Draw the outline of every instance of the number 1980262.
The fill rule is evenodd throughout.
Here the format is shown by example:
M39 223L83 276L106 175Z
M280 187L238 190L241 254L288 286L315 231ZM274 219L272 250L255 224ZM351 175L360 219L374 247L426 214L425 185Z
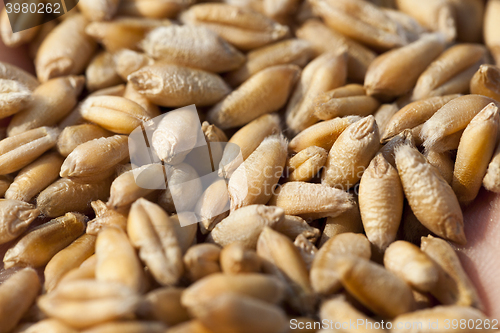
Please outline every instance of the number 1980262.
M17 3L11 4L13 3L6 3L6 10L8 14L15 13L15 14L22 13L33 13L44 14L46 13L51 14L61 14L61 3Z

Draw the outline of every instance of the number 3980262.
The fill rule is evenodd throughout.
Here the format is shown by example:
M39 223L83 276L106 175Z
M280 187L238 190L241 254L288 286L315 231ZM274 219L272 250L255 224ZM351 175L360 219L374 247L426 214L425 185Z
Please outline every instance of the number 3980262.
M13 3L6 3L6 10L8 14L15 13L15 14L22 13L31 13L46 14L44 13L53 14L61 14L61 3L17 3L11 4Z

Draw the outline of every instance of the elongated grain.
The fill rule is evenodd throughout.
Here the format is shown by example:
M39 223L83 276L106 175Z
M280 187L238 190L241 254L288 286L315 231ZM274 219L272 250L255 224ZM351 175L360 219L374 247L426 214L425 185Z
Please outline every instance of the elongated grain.
M41 82L45 82L52 78L66 75L79 74L82 72L93 56L97 44L84 32L88 22L82 15L74 15L66 20L65 20L50 32L41 44L36 56L35 65L37 76Z
M70 126L64 128L59 136L57 143L57 150L63 157L67 157L77 146L86 142L103 137L108 137L112 135L112 133L96 125L92 124L83 124Z
M378 154L372 161L362 176L359 188L359 206L364 229L369 240L373 244L381 251L385 250L396 238L397 232L402 218L404 198L403 188L397 170L384 158L382 154Z
M414 42L403 47L385 53L377 57L370 65L366 74L364 86L368 95L373 96L387 98L399 96L408 92L413 88L421 74L434 59L444 50L445 42L442 36L438 34L429 34Z
M457 153L453 175L452 187L459 201L464 204L469 204L476 198L487 170L490 161L497 143L495 139L499 131L499 121L500 123L499 108L492 102L474 117L465 130L461 138Z
M77 213L69 213L35 228L30 231L19 240L14 247L10 248L6 253L3 260L5 268L30 266L33 267L41 267L47 264L57 252L63 249L84 233L85 229L85 216Z
M243 50L249 50L266 45L270 43L281 39L289 34L289 30L287 26L283 26L261 14L253 10L246 8L240 8L226 4L208 3L195 5L191 7L181 15L181 21L185 23L205 26L218 34L223 38L236 47Z
M78 267L94 253L96 237L93 235L84 234L78 238L65 248L52 257L52 258L47 264L44 270L44 278L45 276L44 288L47 292L51 292L56 287L63 276L71 270Z
M315 100L316 96L329 90L337 88L345 84L347 76L347 56L345 52L331 53L323 54L311 62L305 67L300 79L290 99L286 112L286 122L295 134L312 125L318 121L315 111Z
M481 65L479 69L472 78L470 84L470 90L471 94L477 94L489 97L496 100L498 102L500 102L500 68L492 65L485 64Z
M11 137L6 138L0 141L0 175L8 174L21 169L29 164L55 145L59 134L59 130L55 128L45 127L39 127Z
M235 87L239 85L258 72L266 68L278 65L290 64L294 64L303 68L313 56L313 51L309 42L301 39L288 39L251 51L246 55L247 59L243 65L236 69L228 73L225 77L226 81Z
M380 145L379 131L377 125L373 116L368 116L352 124L345 130L342 133L335 142L330 150L325 168L322 174L321 180L322 184L347 190L355 185L361 178L363 172L368 166L372 158L378 150Z
M8 280L1 284L0 289L0 320L2 323L0 330L0 332L5 333L11 331L17 324L23 315L34 302L39 292L41 285L39 279L35 270L31 268L25 268L12 275Z
M300 68L295 65L280 65L267 68L257 73L249 79L210 110L208 116L208 120L222 129L237 127L244 125L264 114L275 112L285 105L288 99L290 93L300 73Z
M149 55L154 58L170 62L178 65L197 68L212 72L225 72L236 69L242 65L245 60L245 56L221 38L214 32L202 26L192 26L188 25L180 26L172 25L170 26L157 28L148 33L141 43L141 48Z
M406 197L415 215L424 226L436 234L444 238L460 244L465 244L466 240L463 228L463 215L457 198L451 187L442 177L437 169L430 165L417 149L404 145L396 149L395 155L396 163Z
M208 240L224 247L232 243L238 242L248 249L255 249L257 244L258 238L265 226L273 227L284 218L284 210L278 207L259 205L251 205L240 208L232 213L218 224L215 227L209 235Z
M36 208L32 205L21 201L4 199L0 199L1 214L0 215L0 245L16 238L24 232L40 213L40 210Z
M231 202L230 206L232 211L248 205L257 204L266 204L273 194L274 186L278 183L285 166L287 154L287 141L281 134L280 136L271 136L263 140L259 146L234 172L228 182L228 190Z
M58 179L58 172L63 162L63 158L58 153L49 153L39 158L35 161L21 170L19 172L5 194L5 198L8 199L24 201L28 202L40 192L56 180Z
M160 106L177 107L193 104L200 106L212 105L218 102L226 95L230 92L229 87L218 75L204 71L176 65L164 63L156 63L156 64L144 67L128 76L128 82L141 94Z
M175 222L158 206L144 199L139 199L133 204L128 218L127 229L131 242L139 251L139 257L144 261L154 277L156 281L163 285L172 285L178 282L184 270L182 259L182 254L175 229L173 225Z
M109 195L111 180L110 178L91 183L84 183L75 182L67 178L62 178L53 183L40 193L37 199L37 206L43 214L49 217L57 217L71 211L82 212L87 212L90 208L90 202L96 200L105 200Z

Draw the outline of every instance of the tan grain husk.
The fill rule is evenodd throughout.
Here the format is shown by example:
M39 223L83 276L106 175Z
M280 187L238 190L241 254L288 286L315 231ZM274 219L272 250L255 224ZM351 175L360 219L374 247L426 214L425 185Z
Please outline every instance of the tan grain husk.
M59 171L63 162L63 158L57 153L49 153L34 161L34 162L20 170L14 180L5 193L5 198L8 199L24 201L28 202L40 192L52 183L59 178Z
M428 292L435 288L438 281L439 275L438 268L432 259L431 259L414 244L404 241L399 240L390 245L385 252L384 257L384 267L401 278L413 288L423 293Z
M258 239L257 248L257 253L263 260L263 271L273 275L280 279L285 285L286 300L295 310L305 314L310 313L313 308L315 300L315 296L310 282L308 269L298 249L289 238L275 231L268 227L265 227Z
M315 113L315 99L317 95L339 87L345 84L347 76L347 54L341 50L341 51L325 53L321 55L312 61L305 67L298 83L291 96L287 107L286 122L289 128L296 134L319 121Z
M327 157L328 153L325 149L315 146L311 146L296 154L288 160L286 165L288 174L288 181L302 181L306 182L311 180L317 174L318 174L326 162Z
M73 181L67 178L62 178L53 183L40 193L37 199L37 206L44 215L50 217L60 216L70 211L85 212L89 210L91 201L100 200L105 200L109 195L111 180L110 178L91 183L81 183Z
M82 91L85 80L83 76L68 76L50 80L40 85L34 90L31 101L27 107L20 112L16 113L9 124L7 132L10 137L42 126L54 126L61 120L74 108L77 103L77 99Z
M258 72L266 68L278 65L294 64L303 68L313 56L313 51L309 42L301 39L288 39L249 52L246 56L247 60L242 66L230 72L225 76L225 80L234 87L238 86L245 81Z
M158 27L171 25L170 21L166 19L151 19L132 17L122 17L108 22L91 22L85 29L85 33L104 46L107 51L113 53L121 49L130 49L137 50L139 42L143 39L148 32Z
M178 107L193 104L200 106L205 106L212 105L218 102L226 95L230 92L230 88L218 75L204 71L176 65L159 62L152 65L146 66L128 76L128 82L140 93L159 106Z
M142 265L126 233L122 229L115 227L105 227L98 233L95 245L95 252L97 260L95 271L96 281L119 283L127 287L136 292L140 292L144 291L146 283Z
M31 268L26 268L17 272L0 285L0 320L2 324L0 332L5 333L10 332L17 324L23 315L33 303L38 295L41 285L37 274L35 270Z
M52 78L61 76L78 74L82 73L94 54L96 46L96 43L84 32L88 22L82 15L73 15L59 24L49 33L40 46L35 59L35 66L38 78L41 82L45 82Z
M436 91L441 87L458 75L472 67L474 72L478 67L478 62L484 59L487 51L485 47L479 44L458 44L446 50L434 61L427 68L420 76L415 86L412 96L413 100L418 100L435 95ZM458 91L455 93L461 93L464 91ZM473 77L471 75L467 81Z
M129 134L136 128L150 119L150 117L142 106L124 97L114 96L93 96L88 98L81 104L80 111L83 118L100 126L105 129L118 134Z
M371 252L370 243L364 235L348 232L334 236L324 243L316 255L312 264L310 272L311 285L316 293L326 296L337 292L342 288L340 277L336 269L336 263L335 258L339 255L352 255L369 260L371 256Z
M477 43L482 41L483 33L483 25L484 9L485 5L481 2L473 1L449 0L455 14L457 25L457 37L458 41L468 43Z
M69 213L65 215L41 225L25 234L15 245L7 251L3 260L5 268L24 266L41 267L47 264L52 258L56 254L67 246L84 233L85 229L85 221L86 217L77 213Z
M86 69L85 73L86 77L86 86L89 91L94 91L106 88L117 85L123 82L115 69L115 65L113 56L110 52L102 51L95 56L91 61Z
M183 292L181 300L182 304L188 308L195 308L199 305L205 303L218 296L227 293L232 293L257 299L273 304L278 304L283 300L285 291L285 286L278 278L262 274L251 273L238 275L230 275L219 273L214 273L207 277L198 281L190 286Z
M275 112L285 105L293 87L300 73L300 68L295 65L280 65L269 67L257 73L217 104L209 111L208 120L222 129L237 127L245 125L263 114ZM261 89L264 85L267 89Z
M450 101L460 96L461 95L456 94L452 95L431 97L410 103L402 108L391 117L383 134L381 139L384 143L394 136L406 129L412 129L424 123L436 113L443 106Z
M81 144L74 149L65 159L61 167L60 176L72 178L97 178L107 172L108 170L113 169L121 162L129 157L128 138L123 135L113 135L115 136L94 139Z
M71 327L78 329L83 329L103 323L115 320L133 318L133 314L139 303L139 297L130 289L120 284L111 282L105 282L87 279L73 281L62 284L53 292L39 297L37 303L44 313L61 321Z
M56 254L47 264L44 270L44 275L45 279L44 284L44 288L46 292L51 292L56 287L63 276L73 269L78 267L94 253L96 237L93 235L84 234L78 238L65 248Z
M194 213L190 212L182 212L175 215L171 215L170 218L172 220L172 224L171 224L174 228L179 246L183 255L186 253L190 246L197 243L197 233L198 227L196 223L197 222L197 218ZM191 222L191 224L182 226L180 223L180 219L187 220Z
M486 6L484 18L484 37L485 43L488 47L494 58L497 65L500 65L500 30L498 29L499 25L497 18L500 12L500 5L499 1L489 1Z
M489 97L494 99L500 103L500 68L492 65L487 64L483 64L475 74L472 78L470 82L470 90L471 94L477 94Z
M4 199L0 199L1 214L0 215L0 245L16 238L23 233L40 213L40 210L33 205L21 201Z
M80 112L83 102L82 100L59 124L59 128L62 129L69 126L78 125L82 124L86 122ZM97 96L116 96L123 97L125 90L125 84L119 85L103 89L91 93L88 97Z
M252 10L224 4L207 3L192 6L187 11L183 12L180 18L183 23L205 26L218 34L227 41L242 50L249 50L266 45L284 38L289 34L289 30L287 26L281 25L261 14Z
M127 228L128 233L132 244L139 249L139 256L144 261L154 277L161 285L172 285L177 283L183 273L182 252L177 239L176 231L174 225L176 222L170 218L159 206L149 202L144 199L139 199L133 204L129 214Z
M442 270L435 288L430 292L443 304L448 305L471 306L482 310L483 306L476 289L468 276L464 270L460 261L455 251L450 244L443 240L430 235L421 239L421 250L429 256Z
M371 47L381 50L385 50L405 45L409 42L402 25L392 19L378 7L370 3L358 0L352 1L348 1L344 0L340 1L314 0L312 3L314 11L324 19L327 25L345 35Z
M296 36L310 42L317 56L318 55L325 52L334 52L343 48L347 48L347 55L348 77L357 82L363 82L367 69L371 62L375 59L376 55L373 51L343 35L329 28L320 21L316 19L308 19L296 31Z
M337 216L351 208L353 204L352 196L347 192L321 184L301 182L287 182L276 189L273 196L269 202L270 205L274 205L282 208L287 215L297 215L305 219L313 219L325 217L333 217Z
M484 177L494 152L497 141L495 140L498 133L500 124L499 108L492 102L474 117L465 130L460 140L457 153L453 175L452 187L459 201L463 204L469 204L474 200L479 192Z
M406 46L384 53L376 58L370 65L366 75L364 85L367 95L385 98L397 97L408 92L414 87L419 77L433 60L444 50L445 42L442 36L438 34L429 34L422 37L422 38Z
M436 168L429 164L423 155L418 152L418 150L407 145L402 145L395 151L396 163L406 197L415 215L422 224L434 233L444 238L461 244L465 244L466 240L463 228L463 215L457 198L450 185L445 181Z
M83 124L79 125L68 126L64 128L58 138L57 145L57 150L63 157L67 157L76 147L91 140L100 138L104 137L108 137L112 135L112 133L104 129L99 126L92 124Z
M175 208L178 213L183 212L192 212L195 206L202 194L202 183L196 170L187 163L182 163L165 169L168 180L168 189L172 197L175 198Z
M261 269L261 258L257 255L255 251L247 249L242 245L238 243L232 243L222 248L220 255L220 265L223 273L228 274L236 274L255 273L259 273Z
M472 325L472 329L466 325L465 328L460 328L460 324L455 327L447 325L448 322L453 323L461 323L465 322L484 323L488 322L488 317L480 311L466 306L437 306L430 309L421 310L399 316L394 319L394 322L400 322L407 325L411 322L419 322L422 324L421 329L427 331L444 331L452 333L457 332L482 332L486 328L482 325ZM413 329L397 328L392 331L396 333L409 333L414 331Z
M430 119L425 122L421 130L420 137L425 139L424 146L428 149L435 149L440 145L439 141L465 129L472 119L485 107L489 104L495 101L491 98L479 95L465 95L452 100L439 109Z
M273 227L281 221L284 217L284 210L278 207L259 205L249 205L241 208L233 212L227 217L217 224L208 237L208 241L213 242L223 247L235 242L239 243L248 249L255 249L257 244L258 238L265 226Z
M199 217L203 227L201 228L202 233L209 233L215 226L218 223L223 219L228 216L230 207L229 195L227 189L227 185L224 179L219 179L208 187L203 193L196 204L194 211Z
M253 204L266 204L270 199L273 194L274 187L278 182L283 172L286 161L287 153L287 140L281 135L279 136L271 136L263 140L259 146L234 172L228 182L228 190L231 203L230 202L231 211Z
M220 166L222 169L218 174L228 179L240 164L240 161L244 161L254 152L264 139L270 135L277 134L281 131L280 120L279 116L276 114L265 114L252 121L233 134L228 142L232 144L226 146L221 159ZM240 153L241 155L241 159L237 158Z
M320 119L325 120L352 115L364 117L374 113L380 107L380 102L371 96L365 96L363 91L363 95L342 97L333 97L330 93L336 91L335 90L317 95L314 101L315 107L314 115Z
M331 120L320 122L307 128L296 135L289 143L289 149L297 153L311 146L317 146L329 151L339 136L348 126L361 119L359 116L348 116L347 117L335 118Z
M163 287L154 290L145 295L139 306L137 312L140 318L143 319L160 321L169 326L175 326L190 319L187 309L181 304L181 297L185 289L172 287Z
M31 59L35 59L37 54L38 50L45 39L49 34L57 25L56 21L50 21L45 23L40 27L40 28L38 32L31 42L28 45L28 52Z
M26 107L30 103L33 98L32 93L25 85L17 81L8 79L0 79L0 119L2 119L15 114L19 112Z
M56 128L43 127L39 127L11 137L9 137L0 141L0 175L8 174L21 169L29 164L55 145L59 132Z
M378 127L373 116L370 115L350 125L337 139L330 150L326 164L321 178L322 184L347 190L355 185L361 178L362 173L368 166L371 160L380 147L380 140Z
M158 124L151 138L151 144L155 151L158 158L170 165L180 164L197 144L200 130L199 119L197 113L186 111L181 109L166 114Z
M221 272L221 269L219 263L219 259L221 248L214 244L197 244L190 247L185 254L183 259L186 275L192 283L210 275Z
M350 255L341 255L336 257L335 262L335 269L344 287L354 297L373 312L383 317L389 318L393 318L404 313L411 312L414 308L415 304L410 287L401 279L381 266L375 263L362 258Z
M485 176L483 180L483 186L488 190L496 193L500 193L500 171L499 173L500 165L500 145L497 144L497 147L490 162Z
M154 59L158 59L183 66L197 68L212 72L225 72L236 69L242 65L245 60L245 56L211 30L202 26L196 26L186 25L182 26L174 25L157 28L148 33L140 45L145 52Z
M288 326L288 322L284 312L280 307L255 299L232 293L225 293L198 306L190 311L202 324L210 330L220 333L226 333L239 332L243 333L262 332L277 333L285 331Z
M396 239L397 234L403 211L404 196L403 189L397 170L386 160L382 154L378 154L372 161L362 176L359 188L359 207L365 232L370 242L382 252Z

